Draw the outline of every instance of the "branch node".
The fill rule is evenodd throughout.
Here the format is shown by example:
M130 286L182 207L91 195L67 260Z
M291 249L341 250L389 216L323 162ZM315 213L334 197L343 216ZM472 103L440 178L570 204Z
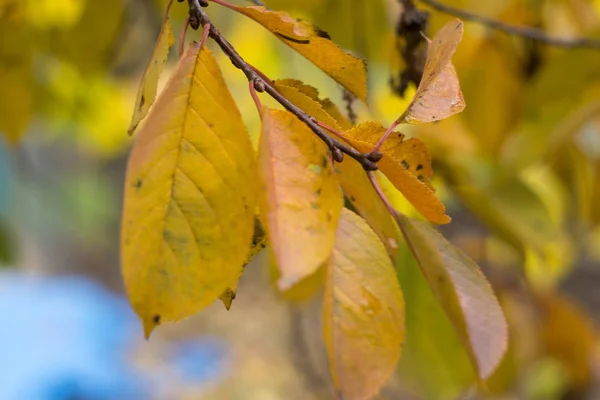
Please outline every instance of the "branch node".
M344 155L342 151L342 150L337 147L333 147L331 151L332 151L332 157L334 161L340 163L343 161Z
M379 162L382 158L383 157L383 153L379 152L372 152L365 155L365 157L366 159L375 163Z
M261 78L257 77L253 79L253 84L256 91L261 93L265 91L265 84L263 80Z

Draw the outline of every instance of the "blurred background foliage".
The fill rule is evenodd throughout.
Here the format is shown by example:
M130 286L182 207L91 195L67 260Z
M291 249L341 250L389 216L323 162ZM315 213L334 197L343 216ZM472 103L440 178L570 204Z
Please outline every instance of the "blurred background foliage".
M123 298L119 271L118 238L124 166L131 140L126 133L138 83L157 36L167 0L0 0L0 131L5 139L0 149L0 260L5 267L0 274L0 304L5 322L0 329L0 375L11 382L0 389L0 399L134 398L163 399L330 399L326 361L319 337L319 278L290 293L276 293L268 260L264 253L247 269L231 312L225 312L219 303L183 323L163 328L147 343ZM488 382L477 383L465 352L404 245L398 257L398 274L407 302L407 338L397 375L381 395L381 399L594 399L600 397L597 324L600 312L600 49L553 47L466 21L465 34L454 59L467 104L464 113L440 123L400 128L427 143L433 156L436 186L454 220L441 231L482 266L500 299L512 329L509 352L496 373ZM407 105L416 88L410 86L401 99L389 84L405 67L397 49L403 42L394 35L402 7L397 0L269 0L268 5L314 22L338 43L369 61L370 105L354 104L360 120L375 119L390 124ZM450 5L511 24L538 27L553 36L600 38L600 0L454 0ZM271 78L298 78L316 87L345 109L338 85L255 23L211 3L208 14L247 60ZM219 52L215 52L254 140L261 128L244 76ZM171 14L176 32L180 32L188 9L175 1ZM429 33L431 37L451 16L431 9ZM413 211L397 195L393 202L409 214ZM176 60L174 49L163 77L168 75ZM200 36L191 30L187 40Z

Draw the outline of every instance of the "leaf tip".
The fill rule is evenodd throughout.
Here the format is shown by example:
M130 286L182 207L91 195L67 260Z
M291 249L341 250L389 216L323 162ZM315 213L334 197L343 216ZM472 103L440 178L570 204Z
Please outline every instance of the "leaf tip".
M155 314L150 318L143 318L142 322L143 324L144 336L147 341L150 337L155 328L160 325L161 321L161 317L159 314Z

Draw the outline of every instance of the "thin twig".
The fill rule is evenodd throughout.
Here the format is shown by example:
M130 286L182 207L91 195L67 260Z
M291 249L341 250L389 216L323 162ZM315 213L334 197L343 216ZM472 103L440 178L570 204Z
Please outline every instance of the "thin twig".
M418 0L441 12L453 15L462 19L472 21L486 26L495 29L502 31L510 35L516 35L529 38L549 45L568 48L583 48L600 49L600 41L589 38L575 38L571 39L548 36L543 30L531 27L523 27L512 25L460 9L440 3L435 0Z
M377 170L377 162L372 161L367 155L362 153L354 148L335 139L322 129L316 122L315 118L306 113L291 102L276 90L271 81L256 73L255 69L242 58L228 41L224 38L216 27L212 23L202 8L200 0L188 0L190 12L190 26L194 29L198 29L200 25L210 25L209 35L219 46L222 50L230 59L234 66L241 70L246 76L249 82L253 82L254 89L258 92L265 91L286 109L306 124L329 148L332 153L333 159L337 162L342 162L344 153L358 161L366 171L370 171Z

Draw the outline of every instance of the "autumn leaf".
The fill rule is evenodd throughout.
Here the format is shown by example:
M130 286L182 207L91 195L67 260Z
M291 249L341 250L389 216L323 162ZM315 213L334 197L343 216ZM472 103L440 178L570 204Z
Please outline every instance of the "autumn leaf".
M398 233L394 222L387 209L375 191L363 169L356 161L347 157L343 162L335 164L335 172L344 193L358 213L363 216L384 243L390 255L394 255L397 249L397 243L396 238ZM320 100L318 90L297 80L286 79L275 81L275 86L279 92L298 107L318 120L336 129L350 128L351 125L335 105L328 99Z
M322 315L323 325L323 333L329 358L330 369L336 389L341 394L340 398L348 400L370 398L379 392L381 388L394 372L401 353L401 347L404 340L404 302L394 268L381 242L363 219L345 208L340 218L335 245L327 273Z
M252 261L257 254L266 247L267 243L266 234L258 217L255 218L254 234L247 259L240 269L238 275L234 280L232 284L228 286L225 290L219 297L228 311L231 308L232 302L236 298L239 280L247 265L252 262Z
M464 28L461 20L455 19L444 26L435 36L429 45L426 61L422 78L416 93L408 108L400 119L407 123L414 124L432 122L442 120L462 111L466 107L455 69L450 60L462 38Z
M139 131L128 163L122 226L122 267L124 279L131 304L143 321L146 337L160 323L179 320L194 314L215 300L239 275L240 266L246 261L254 229L254 215L256 200L254 152L240 115L211 52L193 42L180 61L175 72Z
M327 33L315 27L306 21L294 19L284 12L267 10L263 7L254 6L238 7L233 6L235 10L261 24L286 44L306 58L355 95L362 101L366 102L367 96L367 72L364 60L355 57L341 49L332 41Z
M402 133L394 132L383 144L379 151L383 153L383 157L378 164L380 169L394 185L411 203L423 216L433 223L442 224L448 223L451 219L446 215L444 205L437 197L429 181L433 173L431 166L431 159L425 144L416 138L406 140ZM360 152L369 153L374 146L387 129L375 122L365 122L346 132L343 137Z
M477 371L480 378L484 380L492 374L506 352L508 337L506 320L490 285L477 265L460 250L447 241L439 232L427 224L399 214L397 220L407 242L438 301L453 324Z
M274 257L281 274L278 284L280 289L284 290L315 273L329 258L334 242L337 223L343 204L341 190L333 173L328 149L303 122L287 111L272 110L265 107L262 111L262 134L259 144L259 180L261 187L259 198L260 213Z
M148 112L156 97L159 78L164 68L168 55L169 49L174 42L174 37L172 27L167 17L164 21L151 58L146 68L138 90L134 111L130 125L127 132L131 135L140 122L144 119Z
M402 382L420 394L422 399L435 400L458 399L461 393L477 380L473 366L452 324L434 295L414 258L406 244L402 243L398 252L396 263L398 279L402 286L404 299L406 304L406 337L398 367L399 374Z

